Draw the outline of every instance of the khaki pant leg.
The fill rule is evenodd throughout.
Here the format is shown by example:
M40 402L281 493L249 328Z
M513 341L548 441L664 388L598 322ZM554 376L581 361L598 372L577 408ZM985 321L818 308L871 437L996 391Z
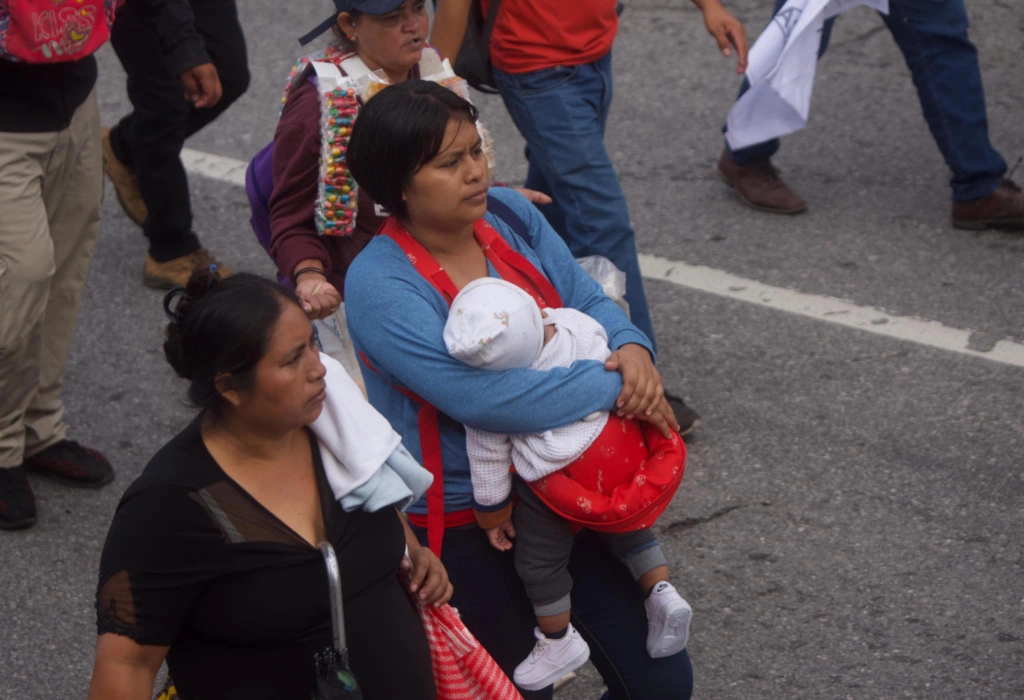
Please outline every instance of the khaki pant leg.
M50 171L43 187L43 198L48 215L55 267L43 320L39 385L25 415L25 455L30 456L65 438L67 429L63 421L64 405L60 396L65 366L73 337L84 285L97 242L103 193L103 180L100 120L95 90L73 115L70 127L61 133L59 170Z
M0 132L0 468L19 466L23 462L25 437L24 416L37 391L40 375L43 318L49 294L50 281L54 273L53 247L42 191L47 169L57 148L59 133L28 134Z

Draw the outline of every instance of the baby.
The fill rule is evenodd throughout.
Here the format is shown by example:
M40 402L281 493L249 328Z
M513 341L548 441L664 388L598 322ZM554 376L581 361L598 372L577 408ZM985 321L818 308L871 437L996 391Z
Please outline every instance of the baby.
M574 532L584 526L596 530L612 553L623 562L646 595L648 626L647 650L652 659L674 655L686 647L692 610L669 582L667 562L654 535L649 528L679 485L685 452L677 435L665 449L652 456L639 423L600 410L576 422L538 434L502 435L465 427L477 518L493 546L505 552L516 538L515 565L537 615L536 646L514 672L515 684L526 690L541 690L589 660L589 647L569 621L571 580L567 568ZM469 284L455 297L443 335L451 356L477 369L504 370L525 368L542 371L568 366L579 360L605 361L611 353L604 328L588 316L573 309L541 309L527 292L501 279L484 277ZM511 497L513 485L519 498L513 527ZM511 467L522 479L513 481Z

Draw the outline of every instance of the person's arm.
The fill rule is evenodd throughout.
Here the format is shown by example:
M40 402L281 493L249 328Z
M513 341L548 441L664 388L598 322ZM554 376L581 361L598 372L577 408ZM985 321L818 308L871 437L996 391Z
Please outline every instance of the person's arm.
M105 633L97 638L95 662L87 700L151 700L155 678L167 654L169 647L142 645L127 637L112 633Z
M206 50L205 43L195 26L195 18L189 0L127 0L128 5L151 25L158 38L160 51L164 54L167 65L173 74L178 75L192 67L213 62Z
M533 250L541 264L545 274L559 292L564 307L578 310L600 323L607 333L609 347L614 351L627 344L635 344L645 348L654 359L653 347L644 334L630 322L623 310L604 293L600 285L582 269L566 245L535 206L509 188L491 188L490 195L510 208L523 221L531 235L531 240L525 241Z
M655 366L656 358L649 339L629 321L623 310L605 295L599 284L581 268L562 239L558 236L537 209L516 193L496 188L491 190L491 195L513 209L530 231L531 240L527 241L541 262L545 273L560 293L564 307L577 309L600 323L607 333L609 346L614 352L605 365L606 370L622 373L623 385L614 408L620 416L631 416L655 422L663 434L668 435L668 427L678 431L678 424L669 406L663 400L664 390L660 374Z
M439 0L435 10L434 20L429 42L441 54L442 58L447 58L454 64L463 42L468 23L469 14L472 4L472 0Z
M484 529L489 531L507 521L511 517L512 463L512 439L506 434L492 433L466 427L466 451L469 459L473 489L473 507L478 524Z
M294 267L291 276L295 282L296 293L301 302L303 310L311 320L323 319L333 314L339 307L342 301L339 290L327 280L327 273L321 260L317 258L310 258L299 262Z
M96 592L97 636L96 656L89 695L89 700L149 700L152 696L154 679L192 604L209 578L214 576L223 557L224 546L223 533L212 522L203 506L192 498L187 490L176 486L162 485L149 488L130 487L116 511L105 541L99 567L99 584ZM169 464L189 457L181 452L161 450L151 463Z
M331 263L329 251L317 233L314 214L319 191L321 148L319 100L311 83L305 83L294 91L282 113L275 135L272 167L274 186L269 203L271 237L269 251L281 273L291 280L308 316L314 319L323 318L335 312L341 301L340 291L328 282L326 273ZM307 271L297 278L295 272ZM318 269L323 273L311 272Z
M703 12L706 29L715 39L723 56L728 57L732 54L730 46L736 49L737 55L737 74L745 73L748 62L748 48L746 36L743 25L725 9L719 0L692 0L695 6Z
M600 362L580 361L567 368L558 368L543 372L521 369L500 372L474 369L448 355L443 338L447 310L437 292L417 274L393 241L377 238L353 263L346 278L345 299L350 331L358 348L366 352L373 366L459 422L485 431L507 433L536 433L571 423L597 410L611 410L623 384L620 374L606 371Z
M222 97L222 89L218 74L206 49L204 39L195 28L195 18L189 0L127 0L143 19L149 23L158 37L165 64L171 73L179 77L185 87L189 99L199 108L214 106Z

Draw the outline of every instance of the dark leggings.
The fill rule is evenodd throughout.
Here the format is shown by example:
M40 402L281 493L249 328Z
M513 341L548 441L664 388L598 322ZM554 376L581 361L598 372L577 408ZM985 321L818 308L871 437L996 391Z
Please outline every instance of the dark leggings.
M590 646L591 660L608 686L607 700L689 700L693 685L692 669L686 650L670 658L651 659L646 652L647 623L643 595L625 567L612 556L593 533L585 530L576 537L568 569L574 582L572 621ZM500 553L490 545L483 530L474 524L446 530L443 541L442 558L455 589L451 604L458 609L468 627L509 676L534 646L533 628L535 620L531 604L515 571L513 552ZM551 688L540 692L522 692L525 700L551 700ZM414 527L419 540L426 545L426 530Z
M213 121L244 93L249 83L246 47L234 0L193 0L190 4L193 11L196 31L202 36L206 50L217 70L223 89L223 98L212 108L195 108L184 98L184 89L177 75L172 75L165 65L158 38L149 18L141 15L132 2L119 10L111 35L111 43L127 74L127 90L133 109L111 132L111 144L117 158L133 168L149 215L142 228L149 241L149 253L157 261L164 262L190 254L200 248L199 239L192 230L192 213L187 176L180 155L185 140Z

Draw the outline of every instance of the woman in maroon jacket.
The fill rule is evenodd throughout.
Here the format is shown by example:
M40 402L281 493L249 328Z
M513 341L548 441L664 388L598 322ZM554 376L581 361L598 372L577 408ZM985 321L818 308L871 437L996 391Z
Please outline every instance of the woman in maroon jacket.
M323 350L340 361L359 384L361 378L346 327L342 295L346 270L384 222L387 212L359 190L354 230L350 235L319 235L315 219L316 204L320 196L321 138L322 132L320 98L314 81L305 78L313 72L308 66L294 74L275 135L273 149L273 190L269 198L270 253L283 277L293 284L308 316L315 322ZM338 39L318 60L333 62L343 74L354 58L359 68L383 72L392 84L419 77L424 51L434 52L427 46L428 18L424 0L334 0L338 15L303 38L307 40L330 27ZM520 190L533 202L550 201L544 194Z

